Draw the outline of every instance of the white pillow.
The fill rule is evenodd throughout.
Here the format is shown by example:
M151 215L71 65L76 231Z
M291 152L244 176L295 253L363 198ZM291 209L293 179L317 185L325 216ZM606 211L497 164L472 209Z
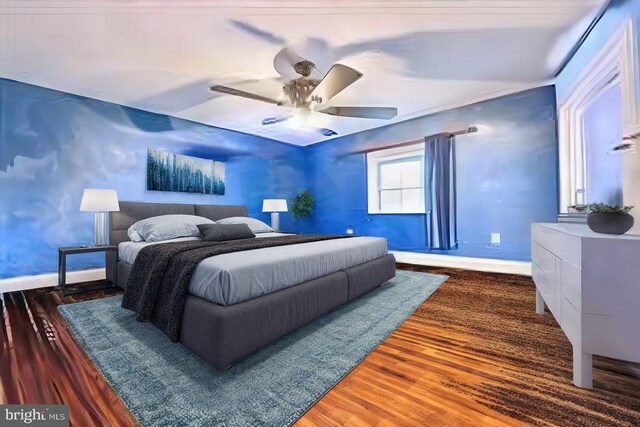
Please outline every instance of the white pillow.
M135 242L140 242L144 241L144 240L140 234L136 231L133 228L133 226L128 229L127 233L130 240L130 241Z
M216 221L217 224L247 224L251 230L254 234L270 232L274 232L274 229L269 226L263 222L259 220L253 218L247 217L230 217Z
M154 242L168 240L183 237L192 237L199 236L200 232L197 225L202 224L213 224L215 221L203 217L192 215L163 215L145 219L137 222L128 229L128 235L133 242L137 235L146 242Z

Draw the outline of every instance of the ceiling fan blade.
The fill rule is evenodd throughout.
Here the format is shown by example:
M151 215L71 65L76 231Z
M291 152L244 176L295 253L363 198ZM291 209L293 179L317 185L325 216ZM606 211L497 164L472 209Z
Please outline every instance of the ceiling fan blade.
M334 64L329 71L311 94L309 99L318 98L317 102L321 104L326 102L359 79L364 75L357 70L341 64Z
M313 71L314 64L296 53L291 47L285 47L278 52L274 58L273 65L276 71L282 76L289 79L296 79L304 75L299 72L301 70L296 70L296 64L309 64L309 68L306 70L310 73L307 76Z
M397 116L398 112L398 109L394 107L329 107L318 112L331 115L338 116L361 118L380 119L389 120Z
M275 99L252 93L233 88L227 86L219 85L215 85L210 87L211 91L237 96L260 101L268 103L278 105L282 105L281 101Z
M279 117L268 117L262 120L262 125L269 125L279 123L287 120L290 119L290 116L281 116Z

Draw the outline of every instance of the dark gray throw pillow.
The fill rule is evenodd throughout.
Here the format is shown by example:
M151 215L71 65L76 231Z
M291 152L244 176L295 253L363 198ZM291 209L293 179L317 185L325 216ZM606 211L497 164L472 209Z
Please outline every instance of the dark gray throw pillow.
M247 224L201 224L197 226L204 241L213 241L218 242L241 239L251 238L255 238L255 234L251 230Z

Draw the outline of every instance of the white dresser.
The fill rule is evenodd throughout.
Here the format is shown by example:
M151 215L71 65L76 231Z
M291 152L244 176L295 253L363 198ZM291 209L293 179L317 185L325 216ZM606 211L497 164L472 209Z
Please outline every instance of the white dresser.
M540 224L532 224L532 272L536 287L536 312L543 315L545 303L572 344L573 348L573 382L577 387L592 388L592 354L640 363L640 236L634 235L614 236L594 233L584 224Z

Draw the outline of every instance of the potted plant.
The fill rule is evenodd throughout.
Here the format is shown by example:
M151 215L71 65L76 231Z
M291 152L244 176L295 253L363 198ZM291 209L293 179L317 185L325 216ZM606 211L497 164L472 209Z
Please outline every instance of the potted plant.
M589 213L587 217L587 224L592 231L600 233L620 235L625 233L633 227L634 223L634 218L629 213L633 207L631 206L610 205L601 203L595 203L588 206Z
M307 190L301 192L297 195L290 199L291 209L291 213L294 218L298 219L307 218L311 216L315 202L314 198L311 193Z

